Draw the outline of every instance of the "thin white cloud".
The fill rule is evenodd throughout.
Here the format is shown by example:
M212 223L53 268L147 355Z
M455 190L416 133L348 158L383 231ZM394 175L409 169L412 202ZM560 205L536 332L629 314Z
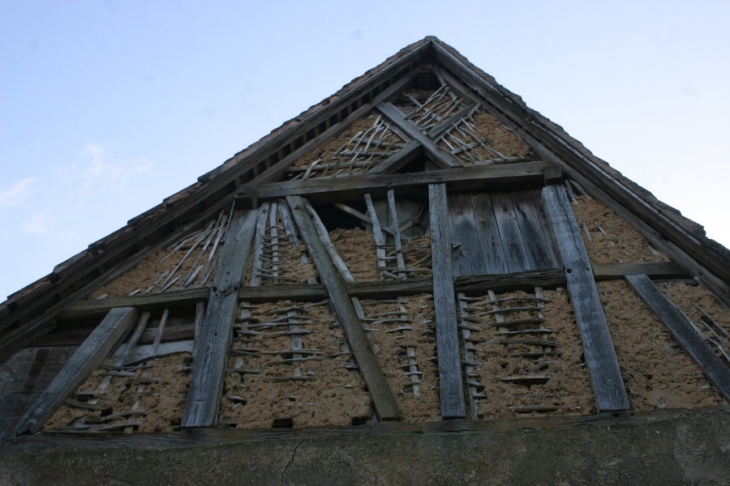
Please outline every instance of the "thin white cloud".
M0 209L4 209L19 206L31 196L35 187L39 181L37 178L25 178L16 182L7 190L0 190Z

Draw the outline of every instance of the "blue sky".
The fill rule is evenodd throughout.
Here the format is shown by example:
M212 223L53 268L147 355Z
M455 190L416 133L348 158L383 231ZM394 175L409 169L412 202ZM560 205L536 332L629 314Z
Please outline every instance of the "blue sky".
M730 227L726 223L730 199L730 120L730 2L625 1L603 2L568 1L462 2L446 8L446 2L416 1L321 2L143 1L68 1L0 0L0 253L0 299L50 272L54 266L194 181L199 176L405 46L430 34L440 37L587 146L595 154L706 228L709 236L730 247Z

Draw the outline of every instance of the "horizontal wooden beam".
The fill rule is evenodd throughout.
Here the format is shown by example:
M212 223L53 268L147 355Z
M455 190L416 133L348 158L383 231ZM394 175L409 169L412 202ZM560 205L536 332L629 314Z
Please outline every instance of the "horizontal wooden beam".
M204 287L129 296L108 297L104 299L78 301L66 306L59 316L61 321L102 316L114 307L134 307L141 311L184 306L209 299L209 289ZM494 275L474 275L458 277L455 282L455 290L471 295L490 290L497 292L527 289L537 286L552 288L567 284L563 272L557 269ZM674 262L637 262L633 263L603 263L593 264L594 278L599 281L621 279L628 275L641 274L653 279L682 279L690 277L690 273ZM350 296L366 299L383 299L431 292L432 283L430 279L407 279L409 280L345 283ZM242 287L238 292L240 300L259 302L289 299L307 301L325 299L328 295L324 286L305 284L283 284L254 287Z
M60 313L58 319L67 320L103 315L113 308L118 307L134 307L140 310L149 310L162 307L176 307L193 304L199 301L208 300L210 289L206 287L198 287L179 290L172 290L158 293L140 294L132 296L116 296L103 299L77 301L65 307Z
M638 262L616 263L592 263L594 278L600 281L604 280L621 279L628 275L645 275L652 279L681 279L690 278L691 274L679 265L673 262L668 261L666 262Z
M365 193L381 194L390 189L404 190L436 183L445 183L450 190L504 190L520 188L541 188L544 183L544 170L551 165L544 162L537 161L508 164L493 164L400 174L368 174L337 178L321 178L302 181L289 181L262 185L257 192L260 200L281 198L288 195L305 196L317 201L328 201L348 199L360 199Z

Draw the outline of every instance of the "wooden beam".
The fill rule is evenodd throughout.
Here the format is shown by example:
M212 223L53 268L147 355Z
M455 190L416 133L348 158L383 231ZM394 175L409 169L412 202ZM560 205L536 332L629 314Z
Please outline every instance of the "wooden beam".
M222 391L223 383L240 285L244 278L257 218L258 210L236 210L233 215L220 258L204 319L194 350L193 359L193 370L182 420L181 427L201 427L217 425L219 402Z
M398 420L400 416L393 394L381 370L377 359L371 351L369 343L341 276L330 258L324 245L318 236L314 225L301 198L296 196L289 196L287 200L294 218L329 296L333 308L344 331L355 359L371 394L376 412L380 420Z
M720 360L706 341L704 336L691 321L668 297L664 295L646 275L627 275L626 280L631 287L639 296L654 312L667 327L674 338L680 346L700 367L708 378L719 390L726 400L730 400L730 368Z
M594 279L589 259L579 230L563 185L546 186L542 193L543 201L548 218L552 225L563 267L566 273L567 285L583 344L585 360L590 376L599 411L625 410L630 408L619 366L605 316Z
M435 314L439 376L442 417L446 419L465 417L466 413L463 384L462 380L453 274L447 197L445 184L429 185L429 202L433 281L433 297Z
M593 271L595 279L599 281L623 278L628 275L645 275L652 279L680 279L691 278L691 274L679 265L674 262L666 261L668 262L638 262L616 263L592 263Z
M133 308L127 307L112 309L103 320L76 351L43 393L39 396L34 405L19 421L16 430L16 434L27 433L37 433L42 427L44 423L65 400L72 395L78 386L83 383L125 337L137 321L138 312Z
M422 154L423 148L421 144L411 139L403 148L369 171L370 174L384 174L393 173L399 169L412 161Z
M178 290L170 290L158 293L138 294L131 296L124 296L108 297L104 299L85 300L77 301L66 306L60 313L58 319L63 320L69 320L104 315L114 307L135 307L141 310L155 309L161 307L176 307L190 305L209 299L210 290L206 287L197 287Z
M65 321L80 318L103 316L115 307L134 307L140 310L153 310L165 307L179 307L207 301L211 291L206 287L200 287L178 290L170 290L162 293L142 294L131 296L108 297L104 299L78 301L66 306L58 318ZM479 275L458 277L455 283L457 289L470 295L491 289L499 292L539 286L549 288L567 284L563 272L556 270L546 270L494 275ZM646 275L653 279L678 279L687 278L692 275L674 262L636 262L632 263L592 263L594 278L599 281L621 279L627 275L636 274ZM322 285L296 284L283 284L256 288L242 287L239 291L239 299L257 302L286 299L301 300L316 300L326 298L327 292ZM432 291L430 279L410 279L406 282L359 282L348 285L348 292L353 296L367 299L380 298L388 298L397 295L413 295Z
M410 138L422 145L427 154L431 157L434 162L447 168L452 167L460 167L464 165L459 160L446 150L440 147L432 140L424 134L412 123L405 119L404 115L396 106L389 102L382 102L375 107L388 118Z
M288 181L261 185L257 194L261 200L277 199L289 195L306 196L319 201L352 200L359 199L367 193L373 194L385 194L388 189L408 190L429 184L446 183L451 190L500 190L532 188L542 188L544 183L543 171L551 164L538 161L509 164L481 165L403 174L372 174L356 175L339 178L309 179L305 181Z
M534 287L553 288L565 286L567 282L564 271L560 269L546 269L498 275L484 275L462 276L457 278L455 284L456 291L468 295L484 295L490 290L499 293L510 292L520 290L534 292Z

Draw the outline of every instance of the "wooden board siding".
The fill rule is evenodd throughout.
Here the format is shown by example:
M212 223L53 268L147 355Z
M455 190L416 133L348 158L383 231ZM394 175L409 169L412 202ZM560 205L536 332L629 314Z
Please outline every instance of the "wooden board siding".
M483 193L452 193L448 196L452 230L452 240L457 246L453 249L454 276L489 274L489 275L511 273L553 268L557 266L551 238L545 231L545 223L541 207L540 192L536 190Z

